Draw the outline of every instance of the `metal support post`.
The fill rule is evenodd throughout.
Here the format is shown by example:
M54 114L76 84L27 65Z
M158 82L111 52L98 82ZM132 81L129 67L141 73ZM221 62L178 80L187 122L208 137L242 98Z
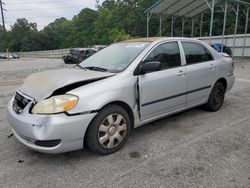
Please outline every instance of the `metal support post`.
M200 28L200 37L202 37L203 23L203 12L201 15Z
M159 26L159 34L161 38L162 35L162 15L160 15Z
M147 37L149 37L149 22L151 18L152 14L153 13L147 13Z
M172 17L171 20L171 37L175 36L174 35L174 17Z
M184 37L184 31L185 27L184 29L185 25L185 20L186 19L182 18L182 37Z
M238 23L239 9L239 4L237 4L236 16L235 25L234 35L233 48L233 59L235 56L235 52L236 38L237 33Z
M147 13L147 37L149 37L149 13Z
M224 15L223 30L222 35L222 43L221 52L223 52L224 43L225 39L225 31L227 16L227 10L228 4L227 0L226 0L225 4Z
M249 7L247 7L246 18L245 29L244 36L243 49L242 54L242 58L244 58L245 52L246 38L246 36L248 28L249 14Z
M213 24L214 14L214 10L215 0L212 0L211 14L210 27L209 42L209 44L211 44L211 40L213 28Z
M194 35L194 21L195 21L193 17L192 19L192 24L191 35L192 39Z

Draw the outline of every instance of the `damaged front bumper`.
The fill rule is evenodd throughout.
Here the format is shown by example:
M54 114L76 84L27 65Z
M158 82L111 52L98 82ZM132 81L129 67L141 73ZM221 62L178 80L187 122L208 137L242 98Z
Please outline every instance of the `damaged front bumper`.
M82 149L83 147L84 136L86 131L89 124L96 114L97 113L86 114L82 115L70 116L70 117L63 113L59 114L48 115L44 115L30 114L31 103L26 106L20 114L17 114L13 109L12 103L13 105L13 99L7 104L7 117L10 125L16 138L22 143L32 149L40 152L49 153L59 153Z

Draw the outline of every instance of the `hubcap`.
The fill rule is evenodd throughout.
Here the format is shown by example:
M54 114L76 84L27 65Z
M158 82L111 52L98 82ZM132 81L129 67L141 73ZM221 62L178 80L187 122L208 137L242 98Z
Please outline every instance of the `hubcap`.
M112 126L114 127L110 127L109 129L109 133L110 135L114 135L116 131L116 127Z
M98 139L100 144L105 148L111 149L119 145L123 140L125 138L127 127L126 121L124 117L120 114L111 114L104 119L99 128L98 135Z

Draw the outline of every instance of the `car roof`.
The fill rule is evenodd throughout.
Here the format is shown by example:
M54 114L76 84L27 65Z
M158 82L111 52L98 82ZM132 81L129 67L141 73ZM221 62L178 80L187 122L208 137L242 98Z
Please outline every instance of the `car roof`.
M192 38L188 38L172 37L150 37L146 38L136 38L123 41L121 42L154 42L159 41L174 40L182 40L191 41L195 41L193 40L197 41L197 39Z
M149 37L147 38L138 38L130 39L123 42L153 42L164 38L162 37Z

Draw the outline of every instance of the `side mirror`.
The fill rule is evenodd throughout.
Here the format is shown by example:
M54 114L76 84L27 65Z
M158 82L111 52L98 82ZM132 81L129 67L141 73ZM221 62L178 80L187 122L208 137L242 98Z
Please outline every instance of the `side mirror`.
M146 73L153 72L161 70L161 63L156 61L150 61L152 62L147 62L140 66L139 69L139 75L145 74Z

